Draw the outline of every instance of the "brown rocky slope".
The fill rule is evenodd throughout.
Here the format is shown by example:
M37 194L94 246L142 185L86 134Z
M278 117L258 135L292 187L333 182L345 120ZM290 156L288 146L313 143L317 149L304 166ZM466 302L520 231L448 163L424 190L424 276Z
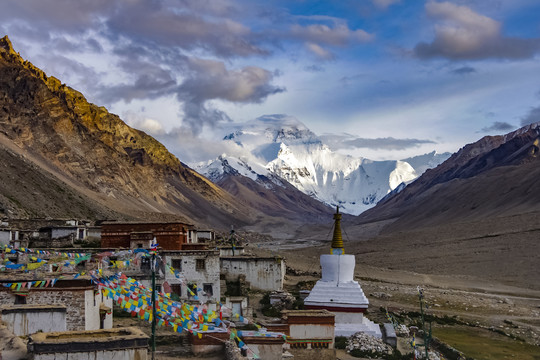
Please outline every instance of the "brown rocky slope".
M89 200L100 214L111 213L121 213L128 217L143 218L147 219L152 216L170 218L179 218L196 223L217 226L227 226L232 223L241 225L254 220L253 211L249 212L226 192L183 164L160 143L145 133L129 127L117 116L108 112L105 108L88 103L82 94L72 89L24 60L14 50L7 36L0 40L0 131L2 135L0 151L10 151L23 156L53 178ZM43 208L30 210L30 202L4 196L2 207L6 209L18 209L19 213L33 214L46 212ZM65 216L75 216L68 210L77 204L65 205Z
M385 228L385 232L433 226L454 222L488 219L493 217L540 212L540 158L539 154L540 134L540 123L535 123L503 136L490 136L482 138L477 142L465 146L438 167L427 171L419 178L399 193L386 199L361 215L356 223L366 223L394 219L393 223Z

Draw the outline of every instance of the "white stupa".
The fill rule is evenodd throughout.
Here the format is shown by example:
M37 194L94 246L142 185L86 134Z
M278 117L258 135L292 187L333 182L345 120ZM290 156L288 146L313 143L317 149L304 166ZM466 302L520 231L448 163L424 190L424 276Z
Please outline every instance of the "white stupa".
M380 338L382 337L379 325L374 323L363 315L368 307L369 303L359 283L354 281L355 255L345 255L340 225L341 215L338 208L334 217L334 230L330 254L321 255L320 260L322 271L322 277L316 284L304 302L306 309L327 309L335 314L335 336L350 336L357 332L362 332Z

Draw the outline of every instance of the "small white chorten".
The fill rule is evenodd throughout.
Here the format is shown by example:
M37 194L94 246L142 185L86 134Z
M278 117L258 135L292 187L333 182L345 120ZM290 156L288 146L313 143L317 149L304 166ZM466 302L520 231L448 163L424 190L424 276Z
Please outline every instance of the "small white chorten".
M304 302L306 309L325 309L335 313L335 336L350 336L357 332L362 332L380 338L382 337L379 325L374 323L363 315L368 307L369 303L359 283L354 281L355 255L345 255L340 225L341 215L338 208L334 215L334 230L330 254L321 255L320 260L322 271L322 277L316 284Z

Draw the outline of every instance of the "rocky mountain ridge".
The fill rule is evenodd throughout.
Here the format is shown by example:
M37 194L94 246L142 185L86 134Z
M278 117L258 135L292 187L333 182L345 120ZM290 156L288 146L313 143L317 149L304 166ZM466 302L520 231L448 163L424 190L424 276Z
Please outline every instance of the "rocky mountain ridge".
M82 94L46 74L16 53L7 37L0 39L0 130L6 141L16 145L12 150L26 152L43 169L90 198L101 207L133 217L146 217L148 213L170 215L187 221L208 224L246 223L253 220L251 214L238 203L225 191L183 164L161 144L143 132L129 127L116 115L109 113L105 108L88 103ZM3 208L18 208L17 201L6 199Z
M386 227L385 231L395 231L401 229L439 225L450 222L479 220L499 216L510 216L517 214L534 213L540 211L540 183L536 180L540 174L539 160L540 123L533 123L506 135L494 136L487 136L474 143L465 146L447 160L435 168L426 171L422 176L399 193L389 197L359 217L358 223L366 223L394 219L393 223Z

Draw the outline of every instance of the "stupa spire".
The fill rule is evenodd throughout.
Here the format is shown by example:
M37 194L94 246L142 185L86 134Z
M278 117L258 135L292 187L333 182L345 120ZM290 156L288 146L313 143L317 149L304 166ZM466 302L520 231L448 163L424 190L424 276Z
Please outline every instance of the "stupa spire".
M333 237L331 245L331 254L344 254L344 248L341 229L341 220L342 216L339 212L339 206L337 206L336 211L336 212L333 217L334 221L334 228Z

